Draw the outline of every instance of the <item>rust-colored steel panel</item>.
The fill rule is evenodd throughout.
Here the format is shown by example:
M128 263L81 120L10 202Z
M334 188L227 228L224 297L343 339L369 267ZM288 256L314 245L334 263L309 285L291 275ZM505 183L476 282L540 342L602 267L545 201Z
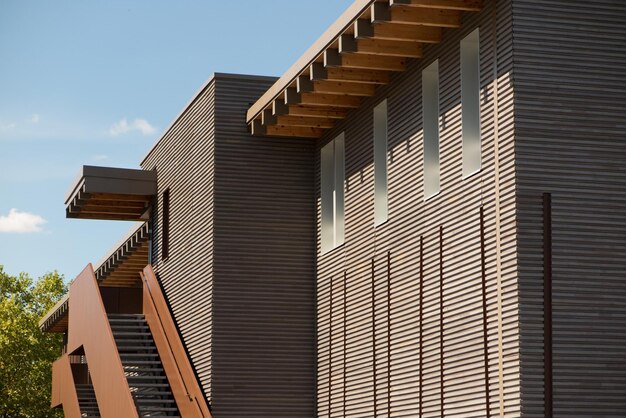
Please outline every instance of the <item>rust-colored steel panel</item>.
M182 418L210 418L211 414L201 389L196 378L171 315L164 296L151 265L147 265L141 274L143 285L143 312L150 329L173 394Z
M72 353L82 348L89 362L90 373L102 418L138 418L138 414L124 373L121 361L100 293L93 269L90 263L79 275L70 286L70 295L69 308L72 313L69 318L68 337L68 353Z
M51 403L51 407L56 408L62 406L65 418L81 418L81 413L73 376L70 363L69 356L65 354L54 362L52 366L52 380Z

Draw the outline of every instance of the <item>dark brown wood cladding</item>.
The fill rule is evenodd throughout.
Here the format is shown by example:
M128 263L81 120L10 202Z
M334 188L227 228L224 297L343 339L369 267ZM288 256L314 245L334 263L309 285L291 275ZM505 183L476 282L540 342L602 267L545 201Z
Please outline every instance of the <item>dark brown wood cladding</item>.
M515 0L513 4L516 155L519 244L518 252L520 299L522 410L523 417L545 417L544 380L545 369L543 323L549 313L544 306L544 259L542 194L550 192L552 203L552 266L553 410L556 417L626 417L626 346L625 342L626 270L626 142L624 138L626 99L626 2L614 0Z
M246 110L269 86L271 82L246 79L217 79L215 113L216 117L214 246L214 413L221 417L269 417L310 418L315 411L314 381L314 294L315 214L313 177L315 162L313 141L251 137L244 123Z
M274 82L273 78L217 74L154 148L143 163L145 168L157 167L159 192L170 189L170 248L168 260L156 262L155 268L165 291L189 354L217 417L311 417L315 411L314 368L314 256L315 252L314 205L314 144L306 140L296 142L283 139L251 138L245 124L245 110ZM155 256L164 250L158 246L163 229L159 214L154 236Z
M212 401L211 379L212 373L213 256L214 141L215 137L214 95L215 86L212 81L208 82L150 151L142 163L142 168L149 170L157 169L157 198L153 210L152 262L169 304L175 321L208 400ZM170 202L170 259L162 261L161 235L162 227L162 193L170 187L172 191Z
M460 31L444 31L442 44L424 47L422 60L409 62L407 72L393 76L390 85L379 87L375 96L366 100L318 142L318 149L340 133L345 131L346 145L345 217L346 244L322 255L318 235L317 278L317 391L318 417L457 417L516 416L520 415L518 306L516 256L512 58L512 15L509 1L486 1L482 12L465 16ZM476 28L480 27L481 71L482 172L463 180L462 176L459 40ZM439 58L440 76L440 129L441 193L424 202L422 165L421 70ZM389 108L388 154L389 219L384 225L374 226L373 130L372 109L386 97ZM345 273L344 295L335 285L330 293L331 280ZM317 168L318 226L319 232L319 160ZM481 235L480 209L485 211ZM375 278L371 278L372 258ZM387 259L393 275L386 269ZM372 282L375 302L372 307Z

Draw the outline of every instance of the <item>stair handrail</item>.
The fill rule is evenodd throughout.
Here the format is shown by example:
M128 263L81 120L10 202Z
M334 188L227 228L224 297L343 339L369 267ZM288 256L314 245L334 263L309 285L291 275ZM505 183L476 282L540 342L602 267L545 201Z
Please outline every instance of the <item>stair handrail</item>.
M211 413L204 395L196 378L171 314L162 290L151 265L147 265L140 274L143 285L143 312L151 332L180 413L182 418L211 418Z
M139 418L138 412L132 396L102 298L92 265L88 264L70 286L68 337L67 352L72 353L82 348L87 358L92 383L102 418Z
M74 380L72 372L70 360L68 355L64 354L52 363L52 380L51 403L51 408L56 408L62 406L65 418L81 418L81 412Z

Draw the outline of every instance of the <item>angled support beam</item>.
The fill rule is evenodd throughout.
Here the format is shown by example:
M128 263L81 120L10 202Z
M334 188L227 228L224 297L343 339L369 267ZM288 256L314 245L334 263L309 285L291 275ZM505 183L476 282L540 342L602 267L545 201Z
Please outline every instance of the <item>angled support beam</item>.
M449 10L470 11L474 12L482 10L483 4L483 0L389 0L390 5L391 7L398 6L406 6L424 8L429 8Z

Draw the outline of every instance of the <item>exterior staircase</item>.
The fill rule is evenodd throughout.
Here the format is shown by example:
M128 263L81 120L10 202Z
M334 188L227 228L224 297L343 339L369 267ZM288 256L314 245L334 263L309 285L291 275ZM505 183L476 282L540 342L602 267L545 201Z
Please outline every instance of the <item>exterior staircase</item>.
M142 285L141 293L122 287L107 293L104 300L92 266L88 265L70 286L67 311L73 312L67 319L65 344L62 356L54 362L51 403L52 408L63 408L66 418L102 417L107 418L212 418L211 411L190 363L157 279L150 264L139 273ZM85 370L78 370L69 357L85 355L85 363L77 363ZM121 294L126 295L125 304L120 303Z
M148 324L143 314L108 314L109 323L116 343L126 378L140 417L181 417L178 409Z
M92 384L76 384L76 390L81 416L81 417L86 418L99 417L101 416L99 410L94 390Z

